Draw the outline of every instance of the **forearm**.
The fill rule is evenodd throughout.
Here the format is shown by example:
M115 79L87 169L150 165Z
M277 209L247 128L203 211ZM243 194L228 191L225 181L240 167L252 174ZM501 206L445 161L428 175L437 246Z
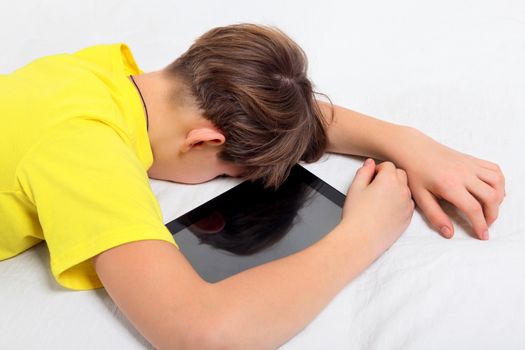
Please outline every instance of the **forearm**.
M324 116L328 123L327 133L328 135L328 143L327 152L346 154L366 157L370 157L381 160L394 160L396 155L394 152L407 133L412 132L413 128L406 126L387 122L368 116L334 104L334 117L331 121L331 108L330 104L323 101L318 101Z
M340 225L316 243L300 252L245 271L210 286L210 298L217 301L215 310L223 324L218 326L216 337L226 339L226 344L216 341L230 349L273 349L283 344L307 325L345 285L357 276L381 254L363 240L364 235L359 235Z

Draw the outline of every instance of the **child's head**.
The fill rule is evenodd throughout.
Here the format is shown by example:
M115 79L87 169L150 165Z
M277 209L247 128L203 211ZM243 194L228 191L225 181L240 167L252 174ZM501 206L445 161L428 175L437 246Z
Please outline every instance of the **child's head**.
M259 180L269 187L276 187L286 178L292 166L299 161L313 162L319 159L325 150L327 139L324 120L320 109L316 102L312 84L307 76L307 58L303 50L283 32L276 28L251 24L238 24L213 29L200 36L187 51L164 69L168 76L182 83L184 88L176 90L177 104L195 104L203 113L204 117L212 122L226 137L219 155L220 159L241 166L243 170L242 178L252 180Z

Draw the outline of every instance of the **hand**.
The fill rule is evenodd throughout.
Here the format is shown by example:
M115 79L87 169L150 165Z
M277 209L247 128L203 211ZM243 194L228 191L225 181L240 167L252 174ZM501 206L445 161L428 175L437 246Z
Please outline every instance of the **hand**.
M412 217L415 205L411 197L411 193L407 185L407 174L401 169L396 169L392 162L384 162L377 166L371 158L358 171L349 189L343 210L341 225L349 225L349 230L363 238L379 256L395 242L408 226Z
M393 161L407 172L409 186L416 203L433 226L446 238L451 238L454 233L454 227L450 219L440 206L437 199L443 199L449 202L466 214L476 235L481 239L488 239L488 227L495 221L498 216L499 207L505 195L505 180L501 170L497 164L487 161L456 151L441 144L415 129L411 129L410 134L405 137L406 143L399 147L402 151ZM483 232L487 232L486 238Z

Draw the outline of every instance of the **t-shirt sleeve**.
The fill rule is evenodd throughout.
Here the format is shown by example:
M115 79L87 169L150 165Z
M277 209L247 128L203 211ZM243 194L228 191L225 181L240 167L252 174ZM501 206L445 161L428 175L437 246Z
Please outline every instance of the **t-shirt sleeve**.
M146 171L129 144L111 127L97 120L81 119L67 121L44 136L26 155L20 164L17 173L19 184L30 200L34 203L50 255L51 272L58 283L67 288L81 290L98 288L102 286L92 263L92 258L105 250L128 242L153 239L166 241L178 247L171 234L164 224L158 203L151 189Z

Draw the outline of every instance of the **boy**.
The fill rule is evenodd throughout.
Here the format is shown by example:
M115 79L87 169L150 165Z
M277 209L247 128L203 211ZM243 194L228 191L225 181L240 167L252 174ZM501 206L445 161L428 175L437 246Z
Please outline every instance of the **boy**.
M52 274L60 285L72 289L91 289L103 286L132 324L157 348L197 349L206 348L276 348L302 329L338 292L395 242L411 221L415 201L435 228L450 239L454 228L436 200L443 197L466 213L478 238L488 239L487 227L496 219L504 193L504 178L498 165L449 149L412 128L391 124L316 100L306 73L308 60L298 45L276 28L242 24L213 29L201 36L186 53L162 70L145 73L138 68L126 44L98 45L74 53L44 57L0 78L2 129L0 133L2 172L0 176L0 260L12 257L45 239L50 252ZM148 184L148 177L186 183L199 183L224 175L262 181L267 187L278 187L297 161L316 161L326 151L393 160L376 165L371 159L359 170L349 190L340 224L320 241L301 252L243 272L214 284L205 283L193 270L162 222L161 212Z

